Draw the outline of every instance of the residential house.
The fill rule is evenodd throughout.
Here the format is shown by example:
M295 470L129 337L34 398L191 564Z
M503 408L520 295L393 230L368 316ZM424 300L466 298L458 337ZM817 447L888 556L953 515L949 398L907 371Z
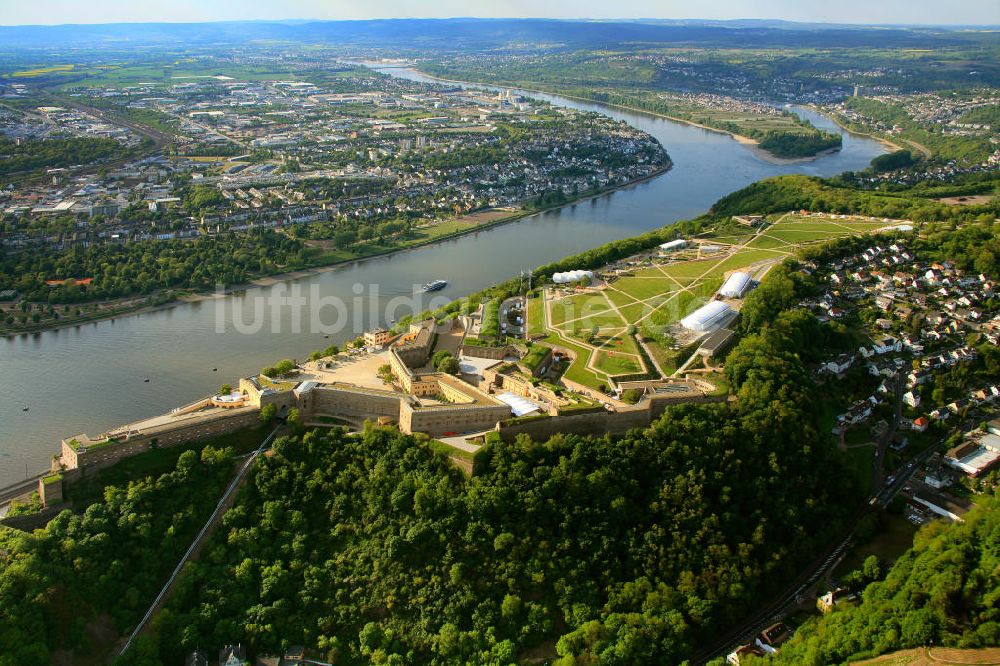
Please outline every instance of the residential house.
M850 368L853 364L855 358L853 355L843 354L826 363L822 368L826 371L837 375L841 374Z
M244 647L239 643L234 645L227 645L222 648L219 653L219 666L243 666L246 662L246 652Z
M755 642L761 648L770 653L774 653L791 635L791 631L784 623L780 621L766 628L760 633Z
M755 643L751 643L740 647L728 654L726 659L728 663L734 666L740 666L742 658L752 655L755 657L765 657L767 653Z
M852 601L856 599L856 595L845 588L838 588L829 591L817 599L817 607L820 612L825 614L833 611L835 607L843 603Z

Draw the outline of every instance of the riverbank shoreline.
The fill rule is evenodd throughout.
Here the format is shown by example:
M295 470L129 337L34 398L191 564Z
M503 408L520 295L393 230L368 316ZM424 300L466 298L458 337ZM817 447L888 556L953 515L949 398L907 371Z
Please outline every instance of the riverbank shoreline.
M812 109L828 118L842 130L856 136L866 137L875 141L881 144L891 151L896 151L903 150L903 147L883 137L870 133L860 132L845 125L836 115L823 112L812 104Z
M557 205L531 210L521 209L509 215L403 247L392 248L370 254L335 261L331 263L295 270L259 276L247 282L228 286L221 290L212 292L202 291L183 293L173 300L162 304L139 306L132 309L35 327L31 327L0 333L4 337L11 338L24 335L32 335L61 330L168 310L178 306L209 301L255 288L269 287L279 283L292 281L332 271L347 265L386 257L448 241L467 235L512 223L533 215L540 214L575 205L647 182L665 174L672 169L673 163L668 154L665 166L645 176L583 195L579 197Z
M404 69L442 82L470 86L484 86L514 89L536 94L553 95L591 104L596 104L636 113L640 113L709 131L729 136L739 143L748 147L760 161L779 166L792 165L812 162L838 152L841 148L830 148L809 156L790 158L779 157L759 147L759 141L731 131L705 125L687 119L636 107L593 99L581 96L556 91L537 89L514 84L489 84L476 82L442 78L410 66L388 66L384 69ZM817 113L829 118L845 131L852 134L860 134L843 126L828 114L815 109ZM870 135L863 135L890 146L895 144Z

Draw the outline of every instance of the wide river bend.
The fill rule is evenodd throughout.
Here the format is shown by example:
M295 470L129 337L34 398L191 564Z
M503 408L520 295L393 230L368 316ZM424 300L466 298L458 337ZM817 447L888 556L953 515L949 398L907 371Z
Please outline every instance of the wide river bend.
M388 256L345 264L309 277L246 290L230 296L66 329L0 339L0 363L6 388L0 401L0 486L15 482L46 467L61 438L83 432L95 435L115 426L165 412L217 390L218 386L286 357L302 358L310 352L353 337L366 328L384 323L387 304L405 308L417 285L441 278L450 284L435 295L440 301L457 298L556 259L702 213L724 195L768 176L792 173L826 176L863 168L886 149L874 140L841 132L828 118L802 107L795 110L821 128L844 133L843 150L806 163L777 165L760 159L752 149L725 135L650 115L538 93L524 93L558 105L602 113L627 122L657 138L673 159L673 169L657 178L586 201L437 244ZM291 307L276 298L296 290L311 304L304 309L315 310L318 300L347 302L346 313L325 305L320 321L330 325L339 317L347 326L326 336L312 327L307 314L295 329ZM407 69L383 69L391 74L424 81L434 80Z

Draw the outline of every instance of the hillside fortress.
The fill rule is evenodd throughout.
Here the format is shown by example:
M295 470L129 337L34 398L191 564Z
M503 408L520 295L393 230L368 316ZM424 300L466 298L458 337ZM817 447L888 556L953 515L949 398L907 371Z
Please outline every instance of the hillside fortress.
M61 440L59 453L52 458L52 474L39 482L39 493L46 504L62 498L62 484L150 449L206 440L260 424L262 408L273 404L277 418L286 418L294 408L306 426L342 425L360 429L366 421L398 427L405 434L422 433L432 438L473 438L492 431L508 442L522 434L543 439L556 433L617 434L648 425L671 403L723 401L726 397L708 395L713 387L691 380L657 382L636 405L598 401L571 391L563 395L532 377L538 371L518 364L524 352L516 347L458 346L462 367L457 376L436 371L427 365L438 338L450 337L461 341L470 322L464 317L441 325L429 320L413 324L399 335L377 329L364 335L366 348L298 365L291 378L243 377L231 393L209 396L164 414L114 429L94 438L82 433ZM549 354L572 355L572 351L554 346Z

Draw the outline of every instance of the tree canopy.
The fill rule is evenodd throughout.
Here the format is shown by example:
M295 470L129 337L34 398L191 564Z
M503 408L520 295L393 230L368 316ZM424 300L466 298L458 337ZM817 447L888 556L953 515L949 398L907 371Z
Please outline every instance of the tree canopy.
M897 560L883 580L871 583L863 593L861 603L805 624L772 663L817 666L843 663L906 648L934 645L970 648L1000 645L1000 606L996 603L1000 589L1000 501L995 495L982 498L977 508L965 515L965 522L953 524L935 521L922 528L915 537L913 547Z

